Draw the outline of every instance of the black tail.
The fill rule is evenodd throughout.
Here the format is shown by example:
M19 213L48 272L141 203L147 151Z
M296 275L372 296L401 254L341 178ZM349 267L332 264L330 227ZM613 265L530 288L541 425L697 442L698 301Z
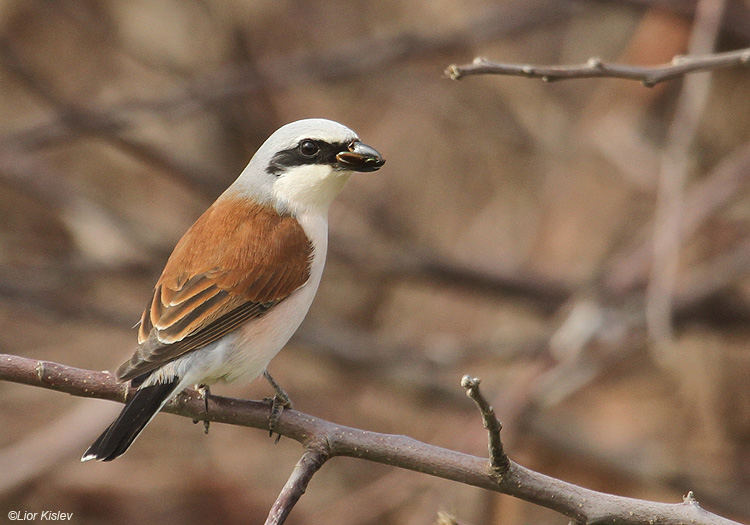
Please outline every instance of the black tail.
M142 387L127 403L118 417L99 437L88 449L84 454L81 461L93 459L104 461L110 461L122 455L129 447L135 439L171 396L179 382L179 378L175 377L169 382Z

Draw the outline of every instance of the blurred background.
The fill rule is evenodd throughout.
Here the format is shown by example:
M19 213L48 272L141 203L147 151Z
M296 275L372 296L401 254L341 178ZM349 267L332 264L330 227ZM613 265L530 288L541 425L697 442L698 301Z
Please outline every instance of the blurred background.
M583 63L590 57L642 65L666 63L676 54L750 47L750 3L743 1L410 0L406 1L160 0L100 1L3 0L0 14L0 351L97 370L115 368L134 351L136 324L166 259L182 233L240 172L261 142L280 125L300 118L327 117L348 125L389 160L379 173L356 175L332 207L329 260L317 298L300 331L269 367L298 409L341 424L396 434L484 457L488 441L477 411L459 385L462 374L478 376L500 419L509 456L528 467L596 490L675 503L690 489L705 508L738 520L750 520L750 80L747 68L726 69L648 88L624 80L582 80L551 83L513 77L472 77L455 83L442 74L448 64L469 62L477 55L504 62L547 64ZM208 435L186 418L160 414L123 458L108 464L79 463L81 454L121 406L4 382L0 387L0 510L74 512L73 523L261 523L302 451L298 443L283 438L276 446L264 431L215 424ZM337 457L316 475L288 522L339 524L566 524L567 518L512 498L390 467ZM212 393L256 399L271 395L267 383L215 387Z

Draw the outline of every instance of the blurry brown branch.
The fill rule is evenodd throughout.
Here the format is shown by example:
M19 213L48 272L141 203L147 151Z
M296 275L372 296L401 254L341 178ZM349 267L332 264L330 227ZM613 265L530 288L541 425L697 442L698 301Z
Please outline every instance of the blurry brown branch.
M673 312L673 298L675 291L682 243L680 237L686 190L690 168L691 151L697 134L701 117L707 104L711 86L711 75L686 77L677 101L676 110L668 131L667 139L660 163L657 202L654 218L653 245L653 257L646 295L646 317L649 336L660 347L673 341L674 333L672 324ZM713 51L718 36L725 0L701 0L698 4L688 50L693 56ZM745 50L742 60L744 64L750 61L750 50Z
M740 65L747 66L750 62L750 48L733 51L699 56L675 56L671 63L657 66L645 67L621 64L609 64L598 58L591 58L584 65L542 66L526 64L511 64L494 62L478 57L470 64L459 65L453 64L448 67L445 72L448 77L454 80L459 80L467 76L491 74L539 78L547 82L571 79L594 78L617 78L641 81L645 87L652 87L659 83L681 77L689 73L714 70L720 68Z
M459 288L478 294L494 297L512 298L533 306L546 315L553 315L574 296L577 290L567 283L521 269L504 272L500 269L489 271L442 258L426 249L421 251L413 245L393 244L386 250L376 250L359 239L337 235L331 245L331 253L364 271L378 276ZM688 191L680 235L684 237L694 234L698 228L726 206L740 193L750 180L750 143L722 161L703 181L698 183ZM601 296L605 304L621 305L629 299L642 300L640 296L647 279L653 244L649 234L654 227L651 222L637 238L638 242L615 254L601 278ZM699 295L679 287L676 291L676 314L683 317L689 312L691 320L708 313L695 310L696 302L721 290L721 286L702 290ZM735 318L750 318L750 305L740 301L726 306Z
M627 524L653 523L655 519L664 525L681 523L728 524L736 523L703 510L691 496L681 503L667 504L627 498L596 492L532 471L509 460L507 469L499 480L487 459L429 445L405 436L382 434L339 425L292 410L285 410L274 430L303 444L306 452L298 464L274 508L280 518L276 520L271 516L268 523L283 523L284 516L304 490L310 478L325 460L338 456L354 457L407 469L510 495L559 512L578 522L589 523L612 522ZM130 394L127 386L117 382L111 373L79 369L54 363L0 353L0 379L65 392L72 395L124 402ZM209 410L206 414L204 400L195 392L187 391L165 407L166 411L194 419L267 429L268 407L266 403L213 396L209 397Z
M409 31L377 38L367 38L335 46L329 49L282 56L265 57L250 65L240 64L189 78L162 98L125 100L102 109L83 107L64 101L47 85L41 82L18 57L11 42L0 37L0 61L38 95L61 110L49 120L0 138L0 150L8 148L33 149L55 145L89 135L105 135L122 132L134 126L134 119L143 113L150 115L157 113L172 118L188 116L212 106L268 88L284 88L303 82L340 80L361 75L369 75L379 68L436 54L466 50L481 42L495 39L568 18L575 7L569 4L546 0L539 0L513 6L499 6L485 11L467 22L467 27L457 31L429 33Z
M379 68L440 53L467 50L477 43L568 18L574 8L570 5L546 0L539 0L519 6L501 6L487 10L467 23L471 31L463 29L450 32L430 33L411 31L375 38L366 38L320 51L261 58L181 80L162 98L124 100L99 109L90 102L68 100L55 85L26 63L13 41L0 35L0 63L33 94L51 106L51 115L41 122L0 137L0 178L10 171L6 164L17 163L31 152L92 137L97 137L149 165L154 166L193 191L213 199L225 188L228 181L225 174L208 164L198 166L174 153L150 142L139 140L134 133L145 119L157 114L163 119L179 119L222 107L233 101L264 90L282 88L302 82L326 81L332 82L371 73ZM54 202L61 193L48 194Z
M702 180L695 183L688 189L678 235L681 243L693 235L712 217L733 201L737 196L742 194L750 181L750 141L724 158ZM630 246L612 258L611 267L606 275L605 287L615 295L622 296L643 285L646 279L650 258L653 253L653 239L644 232L637 237L642 240L635 246ZM645 227L651 231L654 227L651 222Z
M722 32L733 36L743 40L750 36L750 12L746 3L741 0L731 0L726 7L722 22ZM695 15L697 5L700 0L617 0L615 3L610 0L597 0L598 3L617 4L631 5L635 7L647 9L658 9L668 11L682 16L691 17Z

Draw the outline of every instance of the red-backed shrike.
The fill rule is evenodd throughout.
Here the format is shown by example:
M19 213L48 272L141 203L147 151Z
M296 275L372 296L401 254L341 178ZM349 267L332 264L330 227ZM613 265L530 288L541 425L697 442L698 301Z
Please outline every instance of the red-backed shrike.
M257 378L298 328L309 308L320 283L327 252L328 208L354 171L369 172L379 169L386 162L376 150L362 143L354 132L341 124L326 119L308 119L287 124L272 134L258 150L240 176L190 228L175 247L155 287L152 300L143 313L138 332L138 347L131 359L117 369L117 379L138 388L118 417L84 454L81 461L92 459L110 461L124 453L142 430L168 401L190 385L208 385L218 381L251 380Z

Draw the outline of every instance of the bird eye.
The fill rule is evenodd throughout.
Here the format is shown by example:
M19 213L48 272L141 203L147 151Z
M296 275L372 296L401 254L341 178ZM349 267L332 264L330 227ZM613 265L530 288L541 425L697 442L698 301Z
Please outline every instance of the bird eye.
M299 150L302 154L307 157L313 157L318 153L320 149L318 145L314 141L310 140L303 140L299 145Z

